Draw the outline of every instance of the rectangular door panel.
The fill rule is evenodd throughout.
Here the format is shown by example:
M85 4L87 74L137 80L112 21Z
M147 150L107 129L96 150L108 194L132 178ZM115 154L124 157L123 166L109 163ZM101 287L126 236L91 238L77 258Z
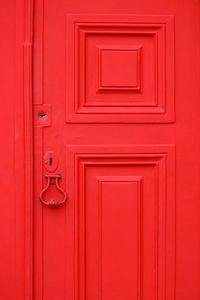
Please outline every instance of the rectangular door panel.
M110 299L152 299L173 299L174 287L174 214L175 210L174 189L174 147L170 145L164 146L143 146L111 147L108 151L107 147L99 146L87 147L83 146L69 147L67 153L67 165L71 166L68 179L69 198L75 198L75 279L76 277L75 288L77 299Z

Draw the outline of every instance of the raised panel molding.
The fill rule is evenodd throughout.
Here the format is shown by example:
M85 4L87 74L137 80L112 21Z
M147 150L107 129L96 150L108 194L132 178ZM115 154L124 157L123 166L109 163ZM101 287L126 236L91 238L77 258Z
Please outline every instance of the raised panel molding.
M67 15L67 49L66 53L67 67L67 79L66 83L67 93L66 97L67 109L67 122L96 123L165 123L174 121L174 20L173 16L163 16L157 15L153 16L115 15Z
M126 299L148 299L148 295L154 295L155 299L162 300L174 300L175 252L175 198L174 187L175 169L174 160L175 150L173 145L128 146L67 146L67 164L68 168L67 184L69 191L69 199L74 202L75 208L75 256L74 260L75 274L75 293L78 299L93 298L99 294L101 299L113 297L117 300ZM116 291L112 287L116 285Z

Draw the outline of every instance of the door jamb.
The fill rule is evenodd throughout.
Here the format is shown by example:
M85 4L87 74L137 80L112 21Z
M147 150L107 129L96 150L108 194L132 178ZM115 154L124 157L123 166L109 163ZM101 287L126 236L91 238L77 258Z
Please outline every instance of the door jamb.
M15 85L16 96L14 104L15 108L15 166L14 170L15 174L15 192L16 214L16 260L15 264L16 274L16 299L33 300L33 120L32 116L33 106L32 100L33 92L32 74L33 66L33 29L34 7L34 0L15 0L16 14L16 71L16 87Z

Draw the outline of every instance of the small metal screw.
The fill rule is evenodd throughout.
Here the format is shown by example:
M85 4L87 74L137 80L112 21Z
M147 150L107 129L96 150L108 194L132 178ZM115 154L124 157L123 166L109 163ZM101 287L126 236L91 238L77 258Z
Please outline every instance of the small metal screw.
M38 114L40 118L44 120L45 119L47 118L47 114L46 114L43 112L39 112Z

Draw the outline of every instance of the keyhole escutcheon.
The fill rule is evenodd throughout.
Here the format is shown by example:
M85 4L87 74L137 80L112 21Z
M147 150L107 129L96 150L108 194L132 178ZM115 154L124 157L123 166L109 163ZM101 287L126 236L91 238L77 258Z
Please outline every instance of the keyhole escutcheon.
M49 172L55 172L58 167L58 159L54 151L47 151L44 155L44 163L45 169Z

